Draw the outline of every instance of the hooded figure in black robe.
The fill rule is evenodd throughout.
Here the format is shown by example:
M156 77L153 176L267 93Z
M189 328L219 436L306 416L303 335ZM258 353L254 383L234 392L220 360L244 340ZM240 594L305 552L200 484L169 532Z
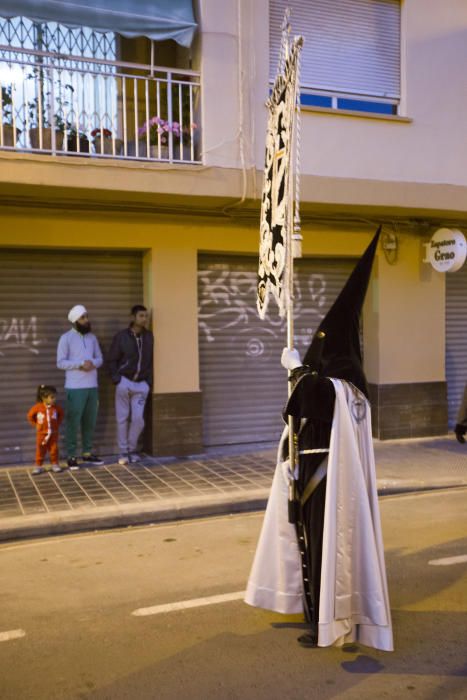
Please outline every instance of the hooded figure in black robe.
M380 233L380 228L355 268L330 310L322 321L302 362L296 350L283 349L282 365L291 371L293 390L284 411L284 421L293 416L295 439L298 456L298 469L294 471L293 501L289 502L288 515L296 530L302 580L303 611L311 630L297 640L304 646L317 646L322 582L323 539L326 506L328 457L335 414L336 385L342 395L342 387L348 386L349 405L356 427L365 418L368 396L368 387L363 371L360 344L360 317ZM287 601L292 586L284 570L296 566L278 557L271 566L276 568L274 586L277 590L272 594L271 571L262 576L269 563L259 550L252 571L246 597L248 603L285 612L296 611ZM277 532L280 539L285 542L284 523L277 523L284 518L283 509L272 504L271 512L266 514L263 531L269 527ZM383 642L373 632L367 635L370 644L387 649L393 648L388 609L379 621L386 628ZM380 613L371 613L366 617L362 613L353 627L357 630L365 621L370 626ZM283 437L279 451L278 462L283 464L288 456L288 440ZM385 572L380 573L382 606L388 608ZM373 483L369 489L369 502L377 497ZM339 635L325 633L323 624L323 639L337 639ZM358 634L348 630L348 624L343 636L358 638ZM269 540L267 546L257 548L265 550L271 546L270 536L262 533L262 538ZM273 484L272 499L277 503L277 491ZM347 412L347 407L341 398L339 403ZM381 537L375 549L382 548ZM366 567L357 563L361 570Z

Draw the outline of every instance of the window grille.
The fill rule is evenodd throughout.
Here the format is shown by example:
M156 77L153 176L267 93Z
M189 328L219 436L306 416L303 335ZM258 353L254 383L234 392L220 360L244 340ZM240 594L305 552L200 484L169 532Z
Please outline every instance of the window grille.
M15 125L19 134L18 141L20 146L27 147L27 130L39 122L46 128L55 122L54 126L62 128L65 123L72 151L84 149L73 149L73 138L85 138L97 120L102 128L111 129L117 118L117 101L116 68L108 61L116 61L117 36L112 32L100 33L86 27L69 28L55 22L35 22L23 16L10 19L0 18L0 81L9 94L15 93ZM90 64L82 59L95 59L103 61Z
M116 35L111 32L97 32L87 27L69 28L54 22L34 22L24 16L11 19L0 18L0 45L6 45L20 49L31 49L88 58L95 58L111 60L116 60ZM0 51L0 56L7 59L11 56Z

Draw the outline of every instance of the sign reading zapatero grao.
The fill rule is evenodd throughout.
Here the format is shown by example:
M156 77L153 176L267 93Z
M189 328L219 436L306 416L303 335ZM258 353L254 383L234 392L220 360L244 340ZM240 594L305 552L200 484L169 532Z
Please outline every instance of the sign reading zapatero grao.
M467 256L467 245L466 240L462 232L456 229L440 228L433 235L430 242L427 246L427 257L433 268L440 272L454 272L460 269L463 265Z

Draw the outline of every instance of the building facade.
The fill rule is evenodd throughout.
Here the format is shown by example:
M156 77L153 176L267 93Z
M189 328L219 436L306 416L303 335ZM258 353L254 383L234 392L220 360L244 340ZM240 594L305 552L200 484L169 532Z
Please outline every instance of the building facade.
M64 383L55 365L55 348L71 305L85 303L105 353L113 334L127 323L129 308L142 300L151 310L156 343L155 378L148 415L147 448L154 454L194 454L209 446L273 441L281 430L280 413L287 392L279 362L286 332L272 305L266 322L258 321L255 304L259 211L263 169L266 110L284 2L280 0L200 0L193 5L197 28L191 45L107 32L107 45L94 40L67 42L68 63L63 61L64 47L43 36L64 37L50 21L4 18L0 57L3 125L0 134L0 349L1 395L0 462L29 460L33 443L24 419L38 383ZM439 227L467 230L467 177L465 169L467 92L463 89L467 52L467 9L463 0L340 0L292 0L292 31L304 34L301 99L301 200L303 255L297 266L297 348L303 349L380 222L384 228L363 315L363 353L372 396L374 436L383 439L445 434L453 423L467 377L467 266L453 274L437 273L425 260L425 245ZM101 371L101 406L96 447L104 453L116 452L111 383ZM40 134L33 142L33 123Z

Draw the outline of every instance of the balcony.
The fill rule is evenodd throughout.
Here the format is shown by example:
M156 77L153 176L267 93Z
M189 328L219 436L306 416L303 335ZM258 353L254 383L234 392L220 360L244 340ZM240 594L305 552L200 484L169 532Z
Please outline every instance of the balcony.
M0 44L0 150L104 159L114 159L186 164L200 163L201 138L200 127L200 75L196 71L129 62L17 47Z

